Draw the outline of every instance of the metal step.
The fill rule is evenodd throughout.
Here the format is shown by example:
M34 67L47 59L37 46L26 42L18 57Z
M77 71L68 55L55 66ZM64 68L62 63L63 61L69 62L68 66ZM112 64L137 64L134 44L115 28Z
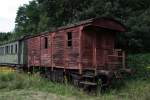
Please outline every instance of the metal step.
M94 78L96 76L92 75L82 75L83 78Z
M80 84L92 86L96 86L97 84L98 83L84 81L81 81Z

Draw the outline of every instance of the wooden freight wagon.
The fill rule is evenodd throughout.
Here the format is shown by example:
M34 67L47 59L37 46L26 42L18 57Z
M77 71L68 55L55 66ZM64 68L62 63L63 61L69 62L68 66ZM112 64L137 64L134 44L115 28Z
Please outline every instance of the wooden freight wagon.
M56 31L43 33L35 36L30 37L25 41L27 41L28 59L28 67L40 68L41 70L42 68L47 69L51 73L50 76L51 77L55 76L55 80L57 80L57 75L58 75L57 71L59 71L59 75L62 71L62 77L65 73L73 78L75 76L81 77L78 79L82 79L84 74L85 75L88 71L88 73L92 73L92 76L95 77L102 75L106 75L109 73L115 73L121 68L118 66L122 65L125 66L124 58L124 54L122 54L121 50L115 48L116 33L119 32L125 32L126 28L119 22L113 19L105 18L98 18L96 19L91 19L70 25L58 28L55 30Z

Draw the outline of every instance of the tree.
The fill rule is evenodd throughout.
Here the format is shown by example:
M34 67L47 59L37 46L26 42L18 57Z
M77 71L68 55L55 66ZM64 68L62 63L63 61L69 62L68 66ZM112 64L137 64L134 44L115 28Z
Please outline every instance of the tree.
M27 5L26 5L19 7L16 18L16 22L15 33L18 36L43 32L41 31L51 30L60 26L67 25L65 24L73 23L95 17L110 17L118 20L126 26L127 26L128 31L124 34L118 34L117 37L118 40L117 45L118 47L123 48L129 51L130 52L147 52L150 50L149 43L150 42L148 38L150 38L149 31L150 33L149 25L150 13L149 15L150 10L149 6L150 4L150 0L33 0Z
M21 35L28 34L32 34L37 32L37 30L39 19L39 12L38 5L36 1L32 1L28 4L30 5L24 5L20 7L19 7L16 18L15 22L16 24L15 28L15 32L20 36Z
M3 41L7 41L11 39L12 39L12 35L14 35L10 32L4 33L6 32L0 32L0 43L5 42Z

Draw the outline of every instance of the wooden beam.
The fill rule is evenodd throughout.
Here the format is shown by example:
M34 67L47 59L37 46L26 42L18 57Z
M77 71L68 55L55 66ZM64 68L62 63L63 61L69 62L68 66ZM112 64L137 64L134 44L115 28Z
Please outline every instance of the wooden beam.
M125 70L125 65L126 67L125 62L125 51L122 51L122 66Z
M51 71L55 70L54 69L54 66L53 59L54 61L53 56L53 50L54 46L53 48L54 45L53 44L55 33L51 33L50 37L51 35Z
M78 64L79 62L78 68L79 66L79 74L82 74L82 61L81 63L82 59L82 37L83 31L82 33L83 29L83 25L81 28L80 26L79 33L79 60Z
M93 46L93 66L95 69L95 76L97 73L97 64L96 51L97 53L96 46L96 33L94 33Z
M67 47L67 41L68 43L67 38L67 33L65 33L64 36L64 73L65 71L68 66L68 59L67 50L68 52Z

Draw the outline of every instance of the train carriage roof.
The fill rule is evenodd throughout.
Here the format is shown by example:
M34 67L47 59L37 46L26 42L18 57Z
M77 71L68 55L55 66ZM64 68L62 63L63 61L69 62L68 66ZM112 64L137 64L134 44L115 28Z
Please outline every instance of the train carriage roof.
M2 42L1 44L0 42L0 46L12 43L14 42L23 40L25 37L26 36L22 36L19 38L10 40Z
M74 27L82 25L86 25L86 26L90 25L97 26L101 28L104 28L113 30L121 32L126 32L127 30L127 28L122 24L118 21L114 19L110 18L102 17L100 18L94 18L83 21L77 22L79 23L71 24L70 24L66 26L63 26L56 29L58 30L62 30Z
M25 37L28 38L36 37L37 36L46 34L52 32L56 32L61 30L65 30L71 28L79 26L86 26L90 25L95 26L102 28L108 29L120 32L126 32L127 30L127 29L123 24L116 20L112 18L102 17L100 18L93 18L86 20L82 21L72 24L68 24L68 25L56 28L52 29L54 30L42 32L41 33L29 36Z

